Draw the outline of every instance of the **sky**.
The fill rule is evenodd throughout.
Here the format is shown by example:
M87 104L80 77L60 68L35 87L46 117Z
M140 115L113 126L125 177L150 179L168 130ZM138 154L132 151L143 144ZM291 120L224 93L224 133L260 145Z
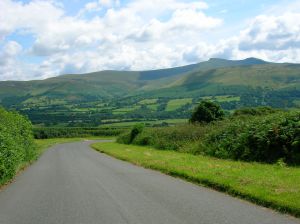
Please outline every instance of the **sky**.
M300 63L300 0L175 0L46 0L0 0L0 80L24 80L43 79L63 74L84 73L105 70L147 70L180 66L204 61L210 58L220 58L237 60L254 57L273 62L281 62Z

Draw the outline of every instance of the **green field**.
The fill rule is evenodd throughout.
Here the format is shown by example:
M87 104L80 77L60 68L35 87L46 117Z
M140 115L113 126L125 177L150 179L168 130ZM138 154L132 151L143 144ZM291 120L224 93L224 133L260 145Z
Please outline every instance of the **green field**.
M209 100L219 102L219 103L224 102L229 102L240 101L240 96L222 95L224 96L211 96L201 97L202 100Z
M157 104L158 99L145 99L140 101L136 104L139 105L147 106L145 107L153 111L157 111L159 104Z
M300 167L283 167L279 165L267 165L263 164L224 160L202 156L197 156L185 153L181 153L173 151L167 151L157 150L153 148L129 145L125 145L116 143L96 143L91 146L99 151L129 162L148 168L158 170L167 174L185 179L189 181L216 189L248 200L264 206L273 208L279 211L289 213L299 217L300 215Z
M139 103L137 104L143 105L147 105L156 104L158 99L146 99L139 101Z
M147 105L147 108L151 109L149 110L157 111L159 105L157 104L150 104L152 105Z
M133 111L140 108L140 106L136 106L138 105L130 107L119 108L112 111L114 115L115 113L115 115L118 114L125 114L129 112Z
M184 98L182 99L174 99L170 100L167 104L166 111L173 111L180 108L181 107L189 103L192 103L192 98Z

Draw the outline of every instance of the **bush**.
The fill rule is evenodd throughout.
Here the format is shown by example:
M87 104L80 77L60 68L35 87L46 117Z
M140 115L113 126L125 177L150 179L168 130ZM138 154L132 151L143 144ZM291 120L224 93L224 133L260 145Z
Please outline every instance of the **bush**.
M167 150L174 150L196 154L201 154L226 159L249 161L254 161L268 163L275 163L293 165L293 164L300 165L300 112L286 112L278 111L265 116L257 116L251 115L235 116L208 124L190 124L167 127L146 128L142 131L140 131L132 137L132 132L128 132L122 135L118 138L118 142L121 143L153 146L158 149Z
M138 145L147 145L152 146L159 149L166 150L174 150L187 151L190 149L191 143L195 142L205 135L212 126L210 125L198 125L187 124L183 125L179 125L170 127L158 127L146 128L141 132L130 142L130 133L126 133L118 137L117 142L121 143L130 144L130 143Z
M116 136L120 134L125 131L127 130L123 128L115 128L87 127L41 127L39 128L34 128L34 137L37 139L59 138L83 137L94 136Z
M269 107L257 107L255 108L242 108L234 111L233 116L248 115L254 115L252 116L261 115L265 115L272 114L280 111L278 110L280 109L276 109Z
M13 177L20 166L27 162L29 162L36 158L37 153L36 148L33 141L32 128L30 121L22 116L15 112L8 112L0 107L0 185L4 183Z
M225 128L216 129L207 135L205 140L200 145L200 150L204 154L221 158L238 160L263 162L270 163L275 163L280 160L288 164L300 164L300 113L288 113L281 112L262 117L248 117L244 119L232 119Z
M127 132L120 134L118 137L116 141L119 143L124 144L128 144L132 143L130 141L130 132Z
M136 124L132 129L130 133L130 143L132 143L138 134L142 133L142 132L144 128L144 124L143 124L139 123L141 124Z
M144 129L145 125L141 123L136 124L129 132L126 132L118 136L117 141L119 143L127 144L131 144L137 136L141 133L142 133L143 129Z
M198 122L203 123L203 122L207 123L218 120L222 119L224 116L224 112L220 106L220 105L217 104L209 101L202 101L192 114L190 121L191 123L195 123Z

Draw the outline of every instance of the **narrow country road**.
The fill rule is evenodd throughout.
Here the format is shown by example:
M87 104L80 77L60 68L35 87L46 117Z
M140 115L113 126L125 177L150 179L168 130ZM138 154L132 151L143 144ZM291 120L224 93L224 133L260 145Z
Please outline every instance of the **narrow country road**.
M46 151L40 159L15 179L13 183L0 192L0 224L128 224L186 224L275 224L300 223L298 219L276 213L268 209L257 206L212 190L194 185L172 177L167 176L158 172L144 169L97 152L89 148L90 141L57 145Z

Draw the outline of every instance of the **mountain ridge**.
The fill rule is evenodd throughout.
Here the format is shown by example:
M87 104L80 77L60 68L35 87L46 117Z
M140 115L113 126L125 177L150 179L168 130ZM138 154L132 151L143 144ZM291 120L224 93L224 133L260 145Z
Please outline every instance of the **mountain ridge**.
M147 71L115 71L111 70L82 74L64 75L43 80L25 81L6 81L0 82L0 104L8 109L16 110L29 117L34 124L45 125L54 125L58 123L68 126L87 124L94 126L103 123L121 121L135 121L139 119L161 119L186 118L190 116L191 111L201 100L206 99L218 102L226 110L233 110L241 107L256 106L270 106L278 108L300 108L300 64L282 63L272 63L254 58L249 58L242 60L230 60L213 58L207 61L181 67Z
M73 99L76 101L84 101L91 98L96 99L111 99L129 96L147 95L147 97L151 97L151 93L155 92L155 97L172 97L172 94L177 97L186 96L195 96L229 94L239 95L239 91L244 92L252 88L267 88L275 90L279 90L283 88L294 88L298 89L300 85L300 64L280 63L274 63L268 62L255 58L248 58L241 60L231 60L216 58L212 58L207 61L179 67L145 71L118 71L110 70L81 74L71 74L54 77L43 80L23 81L0 81L0 102L9 103L9 98L47 98L51 99L62 98Z

